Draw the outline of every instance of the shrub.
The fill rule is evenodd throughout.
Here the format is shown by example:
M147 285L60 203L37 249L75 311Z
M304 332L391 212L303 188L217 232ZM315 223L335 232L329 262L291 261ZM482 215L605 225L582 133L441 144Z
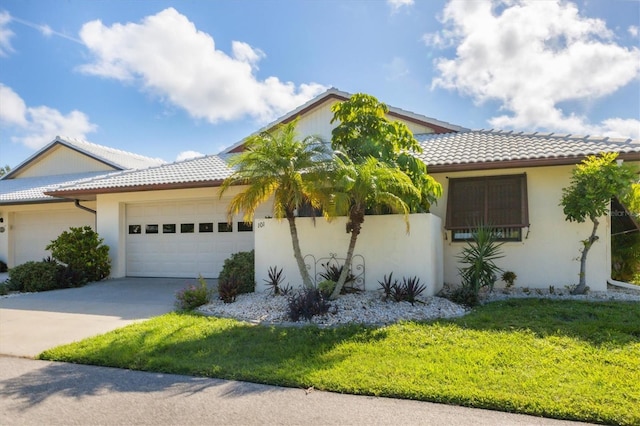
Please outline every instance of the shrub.
M332 281L336 283L338 282L344 267L344 265L339 266L328 264L322 264L326 272L319 273L320 277L327 281ZM360 292L360 290L352 285L355 281L355 276L349 271L343 287L339 294L356 293Z
M8 270L7 265L4 261L0 260L0 273L7 272Z
M283 273L282 267L278 270L277 266L273 266L268 269L268 279L264 279L268 289L273 295L280 295L283 289L281 285L285 277Z
M23 292L37 292L51 290L64 287L60 285L58 279L60 271L64 267L54 262L42 261L40 262L30 261L12 268L9 272L9 286L11 290Z
M198 307L206 304L210 302L211 294L203 277L199 276L197 285L192 284L180 290L176 294L176 298L175 305L178 310L192 310Z
M103 240L94 230L87 226L83 227L72 227L67 231L63 232L58 238L50 243L46 249L51 251L53 258L65 264L70 268L83 274L86 279L91 282L99 281L105 278L109 275L111 266L109 255L109 247L103 244Z
M330 296L333 292L337 284L335 281L329 280L324 280L317 285L319 291L327 298L331 297Z
M218 287L218 293L219 299L226 303L231 303L235 302L236 298L239 293L241 284L239 280L234 277L236 276L230 276L219 280Z
M401 284L397 279L393 279L393 273L390 273L389 276L385 275L379 283L384 294L384 300L392 299L398 302L406 301L413 304L417 301L417 297L426 290L426 286L420 283L420 279L416 276L408 278L404 277L403 276Z
M480 303L479 296L478 292L474 291L471 287L464 286L460 286L452 291L448 297L452 302L470 307L476 306Z
M506 284L506 288L511 288L514 284L515 280L517 279L517 275L514 272L510 271L506 271L502 274L501 278Z
M219 283L227 282L228 284L230 278L233 277L233 281L237 284L238 288L237 287L238 294L255 292L255 277L254 254L254 250L247 252L240 252L232 254L230 258L226 259L219 277Z
M327 313L331 305L330 304L320 290L315 288L303 288L292 294L288 300L288 315L290 320L296 322L302 318L308 321L314 316L319 315L323 315Z

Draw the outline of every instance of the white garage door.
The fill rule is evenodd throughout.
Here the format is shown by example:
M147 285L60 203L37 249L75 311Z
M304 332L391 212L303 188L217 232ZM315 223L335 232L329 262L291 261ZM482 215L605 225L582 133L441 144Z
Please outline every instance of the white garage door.
M207 278L217 278L226 259L235 252L252 250L254 244L252 228L241 222L235 222L228 226L226 216L226 204L212 198L211 200L184 201L137 204L128 204L126 208L126 241L127 275L143 277L196 277L200 275Z
M72 227L90 226L94 229L95 215L74 207L69 209L57 210L49 210L25 212L16 212L14 216L12 231L13 232L14 264L18 265L30 261L38 261L45 257L50 256L50 252L46 251L45 247L62 233Z

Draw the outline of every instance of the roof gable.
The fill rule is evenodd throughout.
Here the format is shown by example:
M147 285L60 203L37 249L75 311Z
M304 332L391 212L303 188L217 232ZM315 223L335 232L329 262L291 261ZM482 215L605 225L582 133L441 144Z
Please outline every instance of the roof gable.
M327 141L331 140L331 130L336 127L337 123L330 124L333 114L330 107L335 103L347 100L353 95L331 88L311 100L288 113L249 136L250 137L273 128L281 124L285 124L295 120L300 119L297 130L301 136L316 135ZM445 133L462 131L468 129L395 107L389 106L388 118L404 122L414 134L421 133ZM223 153L234 153L241 152L244 148L245 138L223 151Z
M72 173L103 172L130 169L138 169L161 165L163 161L91 143L80 139L57 136L53 141L38 151L2 178L5 179L23 178L62 175Z

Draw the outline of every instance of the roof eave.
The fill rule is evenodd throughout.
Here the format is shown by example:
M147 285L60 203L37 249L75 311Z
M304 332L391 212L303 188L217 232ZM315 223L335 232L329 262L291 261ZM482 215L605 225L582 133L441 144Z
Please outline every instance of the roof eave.
M222 185L223 179L202 181L156 184L139 185L104 188L81 189L75 190L50 191L43 194L56 197L72 199L94 195L116 193L138 192L155 191L177 189L188 189L214 187L218 187Z
M581 155L577 156L557 157L547 158L525 159L507 160L480 162L459 163L451 164L435 164L431 165L427 163L428 173L434 173L468 171L496 169L503 169L550 166L573 165L580 163L590 155ZM637 152L633 153L620 153L618 158L627 161L639 161Z

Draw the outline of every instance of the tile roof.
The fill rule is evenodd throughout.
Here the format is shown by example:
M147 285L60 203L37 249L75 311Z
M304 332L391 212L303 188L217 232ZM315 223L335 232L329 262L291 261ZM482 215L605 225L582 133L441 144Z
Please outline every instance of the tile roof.
M74 192L91 191L95 189L108 189L165 185L209 183L222 181L231 174L231 170L221 156L211 155L140 170L131 170L115 173L87 181L65 185L56 189L57 193L64 197L64 192Z
M534 133L530 134L487 130L440 134L425 134L415 135L425 151L417 156L428 164L430 172L463 167L470 170L484 168L498 169L517 166L542 165L538 160L544 160L544 164L567 164L579 162L584 156L606 152L617 152L635 161L640 161L640 140L589 137L561 136ZM117 191L132 191L165 187L191 187L216 185L232 173L225 160L229 154L202 157L145 169L124 171L57 188L54 194L64 197L66 193L93 193Z
M87 172L85 173L60 175L0 180L0 205L48 201L53 201L57 198L43 194L46 192L53 191L63 185L76 184L94 178L101 176L105 176L105 172Z
M424 150L419 156L431 169L462 166L472 169L482 164L493 164L493 168L500 168L500 163L520 161L524 163L534 160L575 160L580 161L582 157L607 152L615 152L626 155L630 159L640 161L640 140L565 135L565 136L550 134L496 131L492 130L476 130L456 133L414 135Z
M141 169L160 165L165 163L163 159L152 158L129 152L96 144L80 139L76 138L56 136L54 140L44 147L39 150L26 160L11 170L11 172L4 176L3 179L9 179L20 170L25 167L55 145L62 145L91 157L112 167L119 170L134 169Z

